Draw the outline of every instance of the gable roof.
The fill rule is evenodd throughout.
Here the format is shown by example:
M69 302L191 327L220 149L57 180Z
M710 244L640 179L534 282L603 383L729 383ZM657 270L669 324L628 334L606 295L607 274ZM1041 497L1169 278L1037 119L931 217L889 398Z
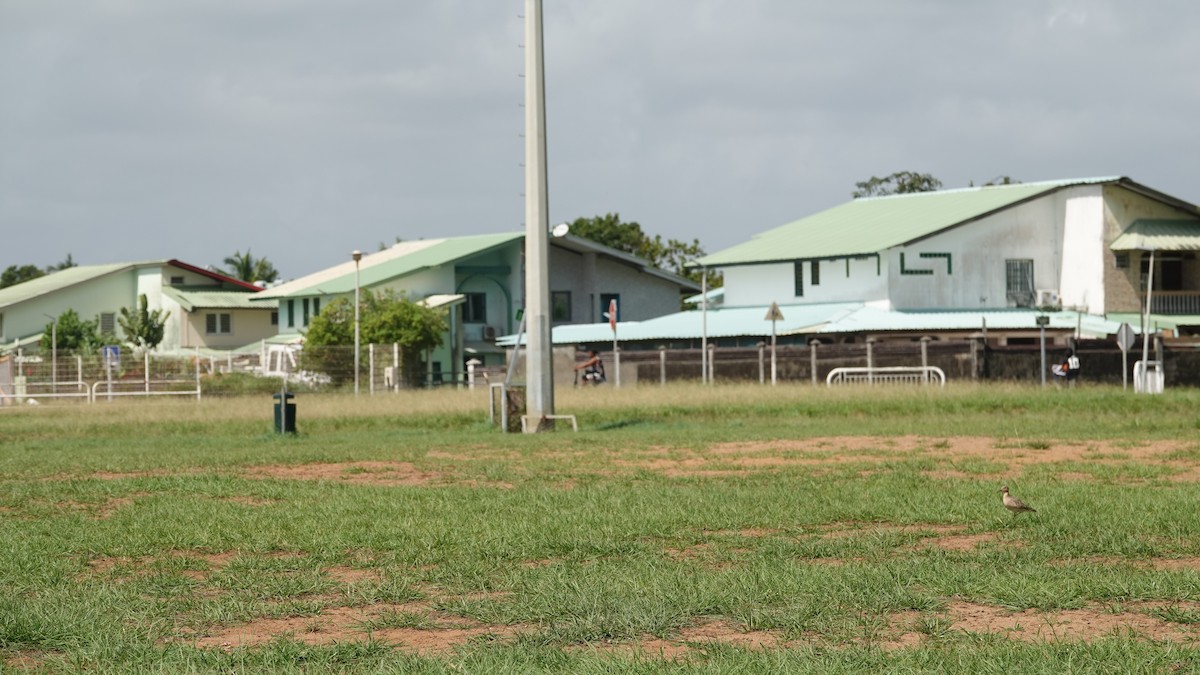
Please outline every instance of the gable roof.
M117 263L101 265L79 265L16 284L0 290L0 307L11 306L44 295L93 280L109 274L133 267L131 263Z
M80 265L57 271L0 290L0 307L11 306L44 295L57 292L70 287L88 282L113 273L140 268L160 266L172 266L198 274L219 281L224 285L243 289L254 292L261 291L259 287L223 274L191 265L175 259L91 265Z
M358 284L365 288L494 250L508 244L523 241L524 232L515 232L422 240L402 242L382 251L363 255L358 264ZM267 300L293 297L353 293L356 282L356 268L353 259L271 288L255 296L254 300ZM687 289L698 289L697 285L690 280L651 266L648 261L618 250L572 235L552 239L552 245L578 252L595 252L635 267L641 272L671 281Z
M401 242L383 251L364 254L358 264L358 285L368 287L424 270L447 264L462 258L483 253L522 238L521 233L506 233ZM352 259L337 265L276 286L256 295L255 300L263 300L316 295L329 295L354 292L356 284L356 264Z
M968 188L857 199L810 216L758 234L748 241L692 262L691 266L716 267L811 259L822 259L875 254L893 247L904 245L945 230L1067 187L1097 184L1120 183L1156 198L1182 202L1140 186L1122 177L1102 177Z

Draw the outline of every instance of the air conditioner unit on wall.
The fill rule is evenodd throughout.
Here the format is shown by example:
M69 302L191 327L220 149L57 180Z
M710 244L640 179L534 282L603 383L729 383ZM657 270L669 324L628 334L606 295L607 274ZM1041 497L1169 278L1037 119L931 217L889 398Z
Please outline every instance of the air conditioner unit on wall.
M491 341L496 339L497 332L495 327L491 326L484 326L482 330L482 334L483 340Z
M1062 304L1061 299L1057 290L1047 289L1037 289L1036 306L1041 309L1062 309Z

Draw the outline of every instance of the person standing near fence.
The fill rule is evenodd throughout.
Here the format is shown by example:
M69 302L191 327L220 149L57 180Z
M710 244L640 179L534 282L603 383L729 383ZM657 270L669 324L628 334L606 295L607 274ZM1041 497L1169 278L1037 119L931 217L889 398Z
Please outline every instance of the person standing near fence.
M1074 382L1078 377L1081 371L1081 367L1080 360L1073 349L1068 349L1067 353L1062 363L1052 366L1052 372L1055 376L1064 378L1070 386L1074 386Z

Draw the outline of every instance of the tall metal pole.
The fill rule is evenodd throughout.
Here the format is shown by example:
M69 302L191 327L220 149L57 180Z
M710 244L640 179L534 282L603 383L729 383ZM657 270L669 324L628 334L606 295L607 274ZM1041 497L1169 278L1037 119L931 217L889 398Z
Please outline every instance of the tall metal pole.
M526 413L535 421L554 413L553 371L549 280L549 259L546 129L542 9L542 0L525 0L525 226L526 304L524 317L527 323ZM536 422L527 426L528 431L536 432L540 425Z
M360 384L359 380L360 360L360 261L362 257L361 251L356 250L352 252L352 257L355 263L355 296L354 319L354 394L359 396Z

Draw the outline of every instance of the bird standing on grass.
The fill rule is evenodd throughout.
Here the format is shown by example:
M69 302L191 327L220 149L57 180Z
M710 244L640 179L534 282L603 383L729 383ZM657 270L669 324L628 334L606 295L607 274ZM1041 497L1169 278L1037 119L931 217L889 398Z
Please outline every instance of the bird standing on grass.
M999 492L1002 493L1002 501L1005 508L1012 512L1014 516L1022 512L1036 512L1036 509L1026 504L1021 500L1010 495L1008 486L1003 486Z

